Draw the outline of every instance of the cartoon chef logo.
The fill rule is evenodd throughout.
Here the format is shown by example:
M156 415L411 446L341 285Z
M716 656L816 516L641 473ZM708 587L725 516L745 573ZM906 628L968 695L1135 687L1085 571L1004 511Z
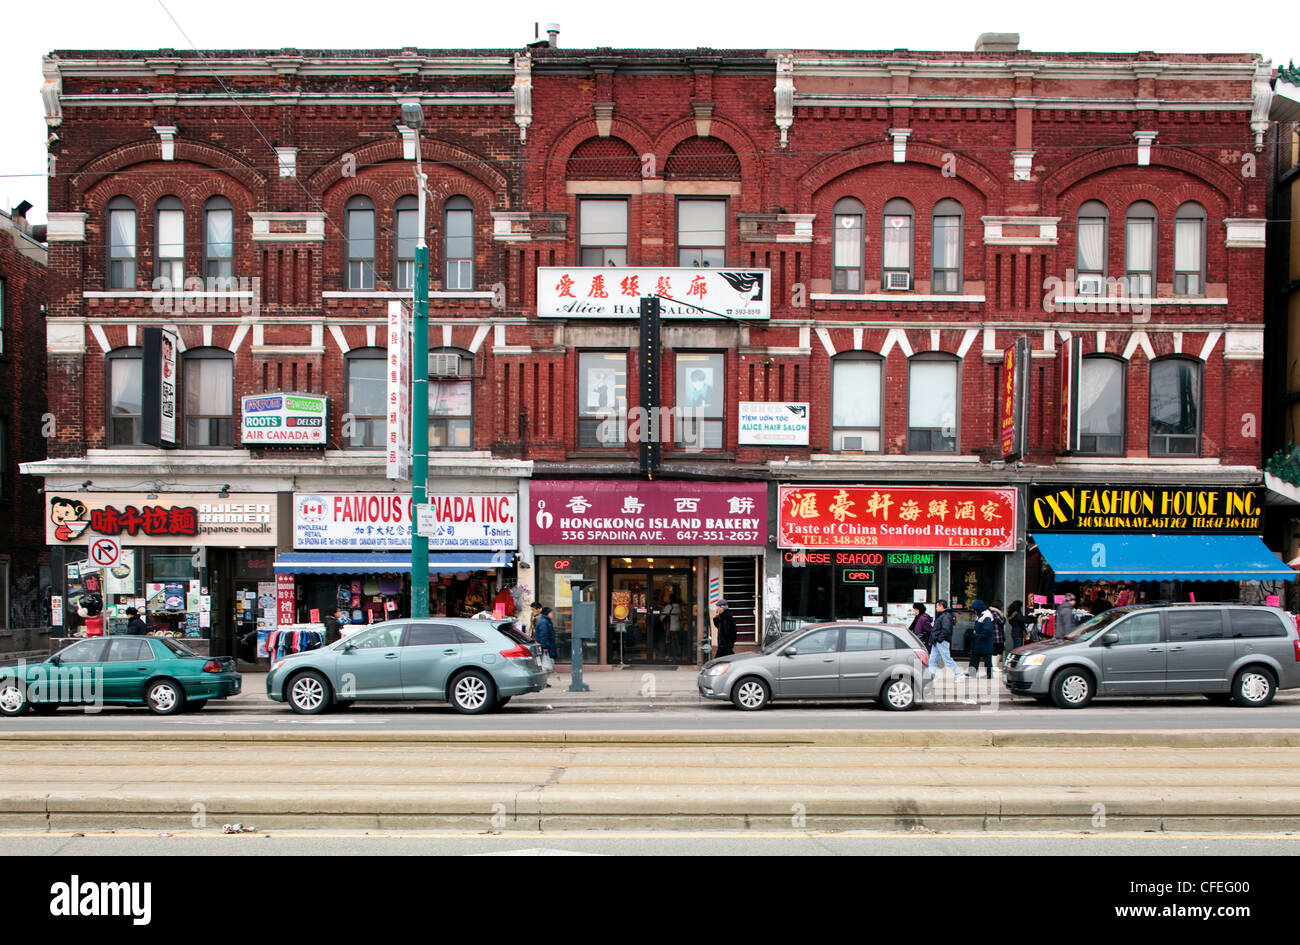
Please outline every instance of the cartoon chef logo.
M50 519L56 526L54 531L55 537L61 541L70 541L78 538L90 523L86 520L87 508L83 503L73 499L58 497L53 497L50 501Z

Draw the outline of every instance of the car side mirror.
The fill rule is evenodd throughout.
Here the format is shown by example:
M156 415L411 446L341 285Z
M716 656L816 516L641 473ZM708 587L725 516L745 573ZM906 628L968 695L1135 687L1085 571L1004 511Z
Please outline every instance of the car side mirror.
M53 655L46 661L52 665L57 666L61 664L61 657L57 654Z
M342 648L342 653L349 653L356 649L356 645L353 643L346 643Z
M798 650L794 647L790 647L784 651L783 655L788 657L792 657L798 654Z
M1118 644L1120 640L1118 632L1113 631L1103 633L1102 642L1104 646L1112 646Z

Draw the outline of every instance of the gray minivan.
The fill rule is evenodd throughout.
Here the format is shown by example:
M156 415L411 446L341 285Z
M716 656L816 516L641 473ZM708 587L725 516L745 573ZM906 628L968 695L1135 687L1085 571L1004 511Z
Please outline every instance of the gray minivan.
M1064 708L1083 708L1096 696L1203 694L1215 701L1234 701L1237 705L1253 707L1269 705L1278 689L1300 688L1300 639L1294 617L1279 608L1238 604L1175 604L1134 606L1107 610L1081 625L1063 639L1020 647L1008 656L1003 673L1004 684L1015 694L1025 694Z

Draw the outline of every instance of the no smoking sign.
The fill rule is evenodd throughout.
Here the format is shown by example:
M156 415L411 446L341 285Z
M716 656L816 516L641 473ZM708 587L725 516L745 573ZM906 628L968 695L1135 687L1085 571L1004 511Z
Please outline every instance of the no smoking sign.
M120 544L116 539L105 537L92 539L89 546L89 558L92 564L101 568L108 568L117 564L120 560L121 550Z

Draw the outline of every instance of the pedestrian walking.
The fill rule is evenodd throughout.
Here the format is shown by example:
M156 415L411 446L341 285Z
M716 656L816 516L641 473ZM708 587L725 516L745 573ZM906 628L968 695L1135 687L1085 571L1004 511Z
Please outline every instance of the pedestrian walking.
M931 650L929 658L931 680L938 680L938 665L940 660L955 673L957 678L963 678L965 675L954 662L950 651L954 625L954 615L943 600L937 600L935 606L936 612L931 631Z
M530 612L524 628L524 632L529 639L536 640L536 625L542 611L542 606L539 601L533 601L530 606Z
M912 605L915 615L908 628L917 638L928 651L929 648L933 622L926 610L924 603L917 602Z
M550 617L551 607L540 607L540 612L535 620L534 633L536 641L550 657L553 662L558 657L554 627Z
M720 599L716 604L718 611L712 620L718 632L718 649L714 656L720 657L733 655L737 631L735 620L728 607L728 602L724 599Z
M129 617L125 633L133 635L148 635L148 628L144 621L139 617L138 610L134 607L128 607L125 612Z
M1010 636L1008 654L1023 645L1027 636L1027 630L1029 622L1024 613L1022 601L1016 600L1009 606L1007 619Z
M978 678L978 670L981 663L986 666L987 678L992 679L992 658L995 634L995 622L991 612L982 600L975 600L971 609L978 616L971 635L969 673Z
M988 607L994 622L994 645L993 654L1000 658L1004 652L1006 640L1006 617L1003 611L1003 603L999 600L994 600ZM1001 659L998 664L1001 665Z
M1075 627L1074 607L1075 603L1075 594L1067 593L1062 601L1056 608L1053 634L1054 638L1059 640L1071 633Z
M342 611L340 607L335 607L324 617L323 624L325 629L324 638L325 645L331 644L342 638L342 634L341 630L342 624Z

